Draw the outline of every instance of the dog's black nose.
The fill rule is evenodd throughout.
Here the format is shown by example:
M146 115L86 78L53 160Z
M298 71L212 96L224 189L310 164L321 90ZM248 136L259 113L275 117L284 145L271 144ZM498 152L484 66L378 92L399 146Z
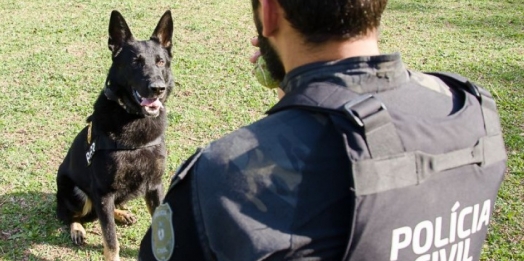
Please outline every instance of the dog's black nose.
M166 89L166 84L162 82L156 81L158 82L151 83L149 86L150 90L157 94L159 94L163 93Z

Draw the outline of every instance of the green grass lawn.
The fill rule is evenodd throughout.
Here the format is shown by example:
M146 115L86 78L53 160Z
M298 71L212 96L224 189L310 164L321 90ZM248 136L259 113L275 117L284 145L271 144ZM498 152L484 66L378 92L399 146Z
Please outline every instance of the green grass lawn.
M93 102L101 90L110 64L110 52L107 48L107 28L111 10L118 9L123 14L138 39L148 39L164 10L172 9L175 24L173 72L176 78L177 87L167 105L169 123L167 134L169 157L165 185L178 165L197 148L230 131L264 116L264 111L277 101L276 94L258 85L252 75L248 58L253 51L248 40L255 36L249 0L173 0L145 1L131 0L122 5L112 1L50 1L0 0L0 102L3 106L0 114L0 260L39 260L103 260L101 231L98 222L87 226L87 246L78 247L71 245L67 229L57 222L54 215L55 173L76 133L84 126L86 117L91 113ZM463 0L459 1L429 0L391 0L383 21L381 47L383 52L401 52L408 68L424 71L453 71L464 75L491 91L498 103L509 157L508 172L500 192L482 260L524 260L524 4L519 0ZM143 200L135 200L128 205L140 221L131 227L118 227L122 260L135 260L141 238L151 221Z

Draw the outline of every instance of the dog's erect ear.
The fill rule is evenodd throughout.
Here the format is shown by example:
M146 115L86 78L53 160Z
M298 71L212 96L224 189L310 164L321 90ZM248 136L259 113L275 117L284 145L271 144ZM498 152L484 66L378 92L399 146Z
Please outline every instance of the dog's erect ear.
M109 33L108 46L115 56L119 51L125 42L133 41L134 39L132 34L124 18L118 11L114 10L111 14L109 26Z
M150 39L153 40L157 41L165 48L170 49L172 45L173 25L173 20L171 14L171 13L168 9L161 18L153 33L153 34Z

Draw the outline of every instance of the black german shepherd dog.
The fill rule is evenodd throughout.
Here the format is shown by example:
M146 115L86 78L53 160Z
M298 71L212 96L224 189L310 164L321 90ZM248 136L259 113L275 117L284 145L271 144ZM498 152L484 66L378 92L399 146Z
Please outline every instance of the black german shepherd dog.
M135 216L120 207L126 202L141 195L145 195L146 204L151 215L163 198L162 176L165 171L166 151L164 136L166 124L166 112L163 105L173 88L173 77L170 69L173 26L173 22L170 11L165 12L149 40L143 41L135 40L123 16L117 11L113 11L110 18L108 47L112 52L112 64L109 70L105 86L94 105L94 113L87 118L88 125L76 137L57 173L57 217L70 227L71 238L75 244L83 244L86 236L85 228L81 224L99 219L103 234L105 260L119 260L119 246L116 234L115 222L131 224L136 222Z

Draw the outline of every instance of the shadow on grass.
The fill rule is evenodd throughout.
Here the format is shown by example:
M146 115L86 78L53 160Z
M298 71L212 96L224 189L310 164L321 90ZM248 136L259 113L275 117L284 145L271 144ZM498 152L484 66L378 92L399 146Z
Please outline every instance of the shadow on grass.
M88 232L88 238L95 236L100 238L92 239L96 244L88 244L78 247L70 241L68 228L60 223L56 218L55 211L56 205L55 198L55 194L31 191L27 192L4 194L0 194L0 259L4 261L18 261L22 260L35 261L49 261L64 260L63 256L70 256L77 252L81 255L85 255L86 252L102 253L103 249L102 240L101 236ZM126 246L121 248L120 256L123 257L133 259L138 255L138 245L134 248ZM83 258L77 258L78 261Z

